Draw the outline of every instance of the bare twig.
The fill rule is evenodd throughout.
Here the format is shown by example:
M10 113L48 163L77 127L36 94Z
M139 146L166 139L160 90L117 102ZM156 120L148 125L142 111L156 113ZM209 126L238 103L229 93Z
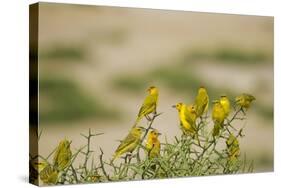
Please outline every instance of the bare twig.
M85 139L86 137L87 143L86 147L87 146L86 152L80 152L83 153L85 156L84 162L83 164L83 168L85 172L85 176L89 175L88 174L87 166L89 158L90 158L90 155L93 151L89 148L91 148L91 138L95 136L98 136L103 134L105 133L101 133L93 134L91 131L91 129L88 130L88 135L81 134Z
M72 164L70 165L72 172L72 173L76 182L76 183L80 183L79 182L76 171L75 170Z
M100 159L100 163L102 171L104 175L107 179L108 181L112 181L111 180L109 176L106 172L105 167L104 169L103 155L104 153L102 149L100 147L100 151L101 153L99 159Z

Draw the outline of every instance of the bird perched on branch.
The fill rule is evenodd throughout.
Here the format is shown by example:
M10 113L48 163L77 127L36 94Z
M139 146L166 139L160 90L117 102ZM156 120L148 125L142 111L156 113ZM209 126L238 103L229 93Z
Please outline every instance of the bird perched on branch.
M71 161L72 153L70 149L70 141L69 141L65 139L61 141L56 149L53 160L54 168L58 169L60 171L64 170L64 169L70 165Z
M196 127L196 120L197 116L196 112L195 107L194 105L186 105L182 103L178 103L175 105L171 107L173 107L177 109L178 111L180 123L181 128L184 134L185 135L189 135L193 137L193 138L195 137L198 142L199 145L201 145L200 142L197 132Z
M229 114L231 109L231 105L229 100L227 96L223 95L220 97L220 103L222 106L225 112L225 118L227 118Z
M240 153L239 141L238 141L237 137L236 137L232 134L231 133L226 141L227 148L228 150L228 154L229 158L228 158L230 162L233 161L234 161L239 157Z
M253 96L249 94L244 93L240 95L235 98L236 104L237 105L238 105L243 109L241 110L245 109L247 110L250 106L252 102L253 101L257 99Z
M154 129L152 130L150 130L149 134L148 132L148 137L146 143L146 147L148 154L149 159L156 158L154 157L159 157L160 155L160 141L158 140L158 136L162 134L157 131L159 130Z
M214 104L212 114L212 119L214 123L213 136L218 136L220 131L223 126L223 124L225 117L225 113L224 109L219 100L214 100L213 102Z
M49 185L51 184L55 184L57 183L59 171L55 168L49 164L47 164L40 172L39 174L40 178L43 182L44 183Z
M187 105L186 108L186 116L187 120L191 125L192 127L196 128L195 121L196 123L196 115L197 117L196 112L195 106L191 104L192 105Z
M140 143L142 134L145 130L145 128L141 127L133 127L130 131L129 133L124 140L122 140L120 144L116 150L112 160L113 161L117 158L123 154L128 152L132 153Z
M202 116L202 115L208 111L209 99L209 98L206 88L205 88L202 86L201 86L198 91L198 93L195 100L195 108L197 116L198 117Z
M176 108L178 111L178 112L180 123L182 129L185 134L189 134L193 135L196 133L195 122L196 118L196 114L194 106L192 105L187 106L183 103L178 103L172 107Z
M133 127L137 126L138 122L144 117L146 117L149 121L150 119L148 115L152 113L156 113L156 107L157 107L159 91L158 90L155 86L150 86L152 87L149 87L147 91L148 91L149 94L146 97L139 111L137 118Z

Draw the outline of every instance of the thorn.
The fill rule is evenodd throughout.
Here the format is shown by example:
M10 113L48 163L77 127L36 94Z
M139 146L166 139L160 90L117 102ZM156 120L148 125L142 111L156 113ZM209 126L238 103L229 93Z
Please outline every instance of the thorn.
M154 115L154 117L157 117L161 115L162 114L164 113L162 112L159 113Z
M106 133L99 133L95 134L91 134L91 136L97 136L105 134Z
M85 135L81 133L80 134L80 135L87 139L89 138Z
M104 153L101 147L99 148L102 155L104 154Z

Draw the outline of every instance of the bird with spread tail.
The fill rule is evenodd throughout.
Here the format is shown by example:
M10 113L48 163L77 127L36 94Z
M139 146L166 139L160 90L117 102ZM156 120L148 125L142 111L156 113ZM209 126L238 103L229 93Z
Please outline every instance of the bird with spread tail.
M147 141L146 142L146 146L147 154L149 159L155 158L160 156L160 141L158 140L158 136L162 134L157 131L159 130L153 129L148 133Z
M137 125L142 118L145 117L149 120L151 119L148 115L152 113L156 113L157 104L158 102L158 98L159 92L157 87L153 86L152 86L148 88L148 94L145 99L140 109L133 127L137 126Z
M198 117L202 116L202 115L208 111L209 99L209 97L207 91L205 87L201 86L198 91L198 93L195 100L195 108L197 116Z
M223 126L224 121L225 117L225 113L224 109L219 100L214 100L213 102L214 104L212 114L212 119L214 123L213 134L214 137L219 135L220 131Z
M122 154L127 153L132 153L140 143L142 134L145 130L145 128L141 127L133 127L130 131L129 133L124 140L122 140L120 144L116 150L112 160L113 161L117 158L121 156Z

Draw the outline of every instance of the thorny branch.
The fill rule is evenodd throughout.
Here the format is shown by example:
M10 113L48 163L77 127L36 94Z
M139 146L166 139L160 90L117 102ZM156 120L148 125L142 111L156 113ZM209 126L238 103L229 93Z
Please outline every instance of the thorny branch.
M245 119L245 114L242 118L238 116L239 112L243 112L240 107L229 120L225 120L224 126L222 126L222 130L216 139L211 134L205 135L204 132L210 122L207 122L207 116L200 119L196 126L198 136L202 144L199 145L196 140L190 136L174 137L174 143L168 143L167 138L165 143L161 143L161 157L150 159L147 157L140 157L141 148L144 148L143 143L150 129L152 129L154 121L161 113L158 114L154 113L152 117L147 119L148 126L140 140L140 143L135 151L135 155L131 154L124 157L118 165L113 163L104 161L104 153L101 147L100 150L100 154L98 157L98 164L94 165L94 160L93 158L91 168L88 167L88 162L91 157L94 158L92 147L92 137L100 135L104 133L93 134L89 128L87 135L81 134L87 141L86 145L77 150L71 157L71 163L61 174L57 183L64 184L93 182L121 180L144 179L171 177L194 176L227 173L236 173L242 170L244 173L247 165L246 157L243 161L239 160L234 163L229 161L228 151L227 148L217 149L216 146L221 140L224 144L231 133L237 138L241 138L244 136L242 133L243 128L239 129L233 128L232 123L236 120L241 121ZM75 169L75 160L79 154L85 155L81 166ZM37 156L37 157L47 161L55 153L56 147L47 157ZM252 170L253 162L247 169ZM36 158L31 156L31 159ZM241 164L243 167L239 168ZM135 158L137 160L131 160ZM38 136L42 134L41 132Z

